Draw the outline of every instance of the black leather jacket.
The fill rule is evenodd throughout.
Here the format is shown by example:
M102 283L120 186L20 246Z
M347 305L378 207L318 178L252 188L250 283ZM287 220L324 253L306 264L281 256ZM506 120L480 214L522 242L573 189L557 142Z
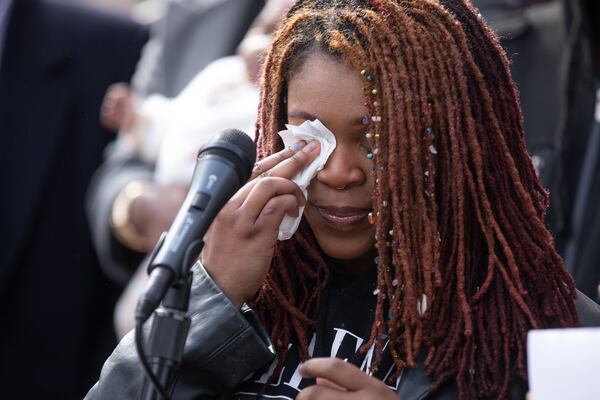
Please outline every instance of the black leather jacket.
M234 307L209 276L201 265L194 267L194 278L189 310L192 320L179 379L172 398L177 400L200 399L236 399L235 395L230 394L239 384L273 359L275 355L268 336L251 309L243 307L242 312ZM124 338L104 365L99 381L88 393L85 400L138 399L143 380L143 373L139 365L132 332ZM449 384L431 395L427 391L432 382L423 369L423 364L419 363L415 369L406 369L396 392L401 400L419 400L423 399L440 400L458 399L455 385ZM581 294L576 303L582 326L600 326L600 306ZM522 386L514 385L511 398L523 400L526 390Z

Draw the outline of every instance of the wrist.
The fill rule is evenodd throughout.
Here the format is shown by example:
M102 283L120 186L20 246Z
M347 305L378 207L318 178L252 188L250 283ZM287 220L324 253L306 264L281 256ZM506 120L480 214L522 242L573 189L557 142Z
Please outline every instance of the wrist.
M217 273L214 273L208 268L206 266L200 258L196 263L201 266L213 282L219 289L229 300L233 304L235 308L240 309L245 302L246 302L243 296L235 294L235 290L231 290L232 287L235 288L235 285L229 285L227 279Z
M240 309L246 301L243 296L236 294L234 290L231 289L236 287L233 285L228 285L225 280L216 278L218 279L213 278L213 280L218 287L220 288L223 293L237 309Z
M133 205L143 196L146 186L143 181L132 181L125 186L117 196L114 201L111 216L111 228L114 235L120 243L133 250L144 253L148 251L148 241L146 237L133 220Z

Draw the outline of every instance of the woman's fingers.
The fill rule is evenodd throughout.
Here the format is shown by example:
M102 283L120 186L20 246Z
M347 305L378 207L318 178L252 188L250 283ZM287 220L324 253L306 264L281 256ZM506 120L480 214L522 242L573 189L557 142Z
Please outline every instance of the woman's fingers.
M254 178L238 191L223 208L216 217L205 238L205 246L202 253L202 261L207 271L226 296L237 306L250 299L255 295L266 275L272 260L274 247L276 243L278 227L285 215L298 216L298 208L305 204L306 200L300 188L291 179L317 157L319 150L319 142L314 144L298 145L282 151L261 161L254 171ZM268 171L268 177L263 172Z
M251 179L268 176L274 176L283 177L289 179L293 177L311 162L317 155L321 144L317 141L312 141L307 143L300 141L286 149L271 155L256 163Z
M239 210L254 222L265 208L270 199L283 195L290 195L294 199L295 207L303 206L306 202L304 195L298 186L293 181L283 178L273 177L259 179L253 187L241 206Z
M271 198L264 207L256 220L255 226L259 229L278 227L282 220L285 214L295 217L299 215L298 205L296 197L290 194L286 194ZM277 232L275 229L272 233L276 236Z
M293 156L296 152L303 148L306 143L307 142L301 141L295 143L291 146L285 149L271 155L257 162L255 165L251 175L250 180L254 179L265 173L278 164Z
M320 143L314 140L309 142L299 151L295 151L293 155L271 168L270 172L270 176L276 176L291 179L302 170L311 162L316 158L320 150Z
M342 399L354 400L358 399L363 400L397 400L397 395L391 390L381 381L373 377L368 375L352 364L336 358L314 358L305 362L302 367L300 372L303 377L308 378L317 378L317 384L309 387L301 391L297 397L298 400Z
M320 386L328 387L334 389L342 391L347 391L347 389L343 388L343 387L332 382L325 378L316 377L316 384Z
M299 150L291 147L268 157L259 162L255 172L262 171L258 176L249 182L236 193L229 202L236 208L240 208L254 188L260 181L267 178L276 177L291 179L312 161L317 157L320 147L319 141L311 141ZM266 169L269 165L274 165L271 169Z
M370 377L354 365L337 358L314 358L305 362L302 367L300 372L303 377L318 378L324 378L333 383L347 390L358 390L369 385L372 378Z

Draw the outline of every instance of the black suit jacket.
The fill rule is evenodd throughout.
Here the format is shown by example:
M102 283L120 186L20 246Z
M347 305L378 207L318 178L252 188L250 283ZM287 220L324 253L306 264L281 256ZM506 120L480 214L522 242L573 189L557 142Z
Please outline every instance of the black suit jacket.
M101 161L103 148L113 136L102 129L99 123L99 111L104 92L110 83L128 80L133 72L141 47L147 38L146 29L127 21L75 7L38 0L15 0L9 20L0 73L0 397L4 399L80 399L97 376L101 363L116 342L112 328L112 311L118 292L101 273L90 239L84 211L84 195L90 177Z

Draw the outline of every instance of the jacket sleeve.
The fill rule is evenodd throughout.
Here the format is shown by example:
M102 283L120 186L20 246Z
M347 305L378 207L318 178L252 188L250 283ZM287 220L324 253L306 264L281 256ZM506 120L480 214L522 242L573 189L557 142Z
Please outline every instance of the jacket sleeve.
M230 392L257 370L273 359L274 352L268 336L251 309L244 306L240 312L221 291L201 265L197 264L194 268L194 275L189 311L191 323L178 380L172 398L176 400L199 399L215 399L219 396ZM85 400L137 399L141 391L144 375L138 360L135 348L133 332L130 332L119 344L104 365L99 380L86 396Z
M89 185L86 197L86 210L94 246L104 273L114 281L124 287L145 255L127 248L118 241L111 231L110 220L114 201L121 190L130 182L135 180L152 181L154 166L144 162L115 141L107 149L108 157L94 175Z

